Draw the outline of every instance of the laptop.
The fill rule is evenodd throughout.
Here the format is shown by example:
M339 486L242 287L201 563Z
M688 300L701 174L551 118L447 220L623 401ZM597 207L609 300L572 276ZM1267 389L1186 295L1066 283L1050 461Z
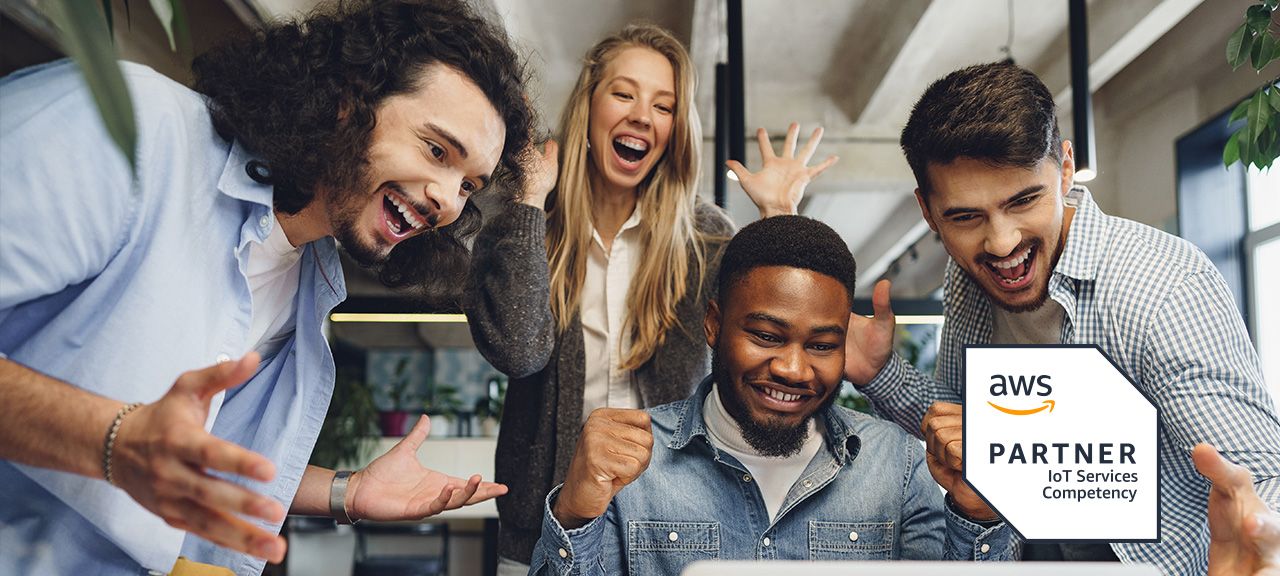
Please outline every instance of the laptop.
M1161 576L1156 566L1100 562L929 562L903 561L881 562L858 561L854 562L780 561L701 561L691 564L682 572L682 576L721 576L729 574L737 576L772 576L780 574L803 574L807 576L1067 576Z

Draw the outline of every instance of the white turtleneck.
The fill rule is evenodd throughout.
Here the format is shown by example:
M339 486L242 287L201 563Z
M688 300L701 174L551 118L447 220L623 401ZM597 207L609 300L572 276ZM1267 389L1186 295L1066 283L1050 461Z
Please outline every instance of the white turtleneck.
M736 420L725 410L718 393L718 385L714 385L704 401L704 418L710 439L716 447L730 454L746 467L757 484L764 501L770 519L774 519L789 492L823 444L823 436L817 427L816 418L810 419L806 438L799 452L789 457L770 457L761 455L747 443Z

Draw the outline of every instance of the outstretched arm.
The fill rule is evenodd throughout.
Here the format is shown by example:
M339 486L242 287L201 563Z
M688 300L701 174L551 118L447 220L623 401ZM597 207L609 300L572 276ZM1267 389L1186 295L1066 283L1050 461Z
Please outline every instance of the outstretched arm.
M160 400L136 408L121 418L110 459L113 483L140 504L176 528L183 529L221 546L278 562L284 557L285 543L278 535L261 530L239 516L246 515L277 523L284 517L284 507L277 501L211 475L209 471L219 471L267 482L275 476L275 466L269 459L214 436L204 429L212 396L247 380L257 370L258 356L252 352L244 358L183 374ZM0 361L0 458L34 466L105 479L104 460L106 436L126 403L101 397L39 373L8 360Z
M430 420L424 415L406 437L385 454L351 476L345 496L344 507L350 520L401 521L419 520L446 511L481 502L504 494L508 491L505 485L482 481L478 474L465 479L448 475L423 467L417 458L417 452L429 434ZM330 516L329 500L330 490L335 472L321 467L308 466L290 511L296 514Z
M555 343L554 322L550 309L550 279L546 248L546 213L542 210L547 195L555 183L557 145L549 140L541 153L533 149L526 156L537 164L531 167L520 201L505 207L504 211L489 220L473 242L471 267L462 305L477 349L495 368L514 378L526 377L543 369L551 359Z
M1208 517L1210 536L1208 575L1213 576L1280 576L1280 516L1265 504L1255 490L1252 476L1246 468L1229 462L1213 447L1207 444L1200 444L1194 448L1192 456L1198 471L1212 483L1208 504Z
M798 208L808 184L816 177L839 160L836 156L830 156L815 166L807 166L822 139L823 129L817 127L801 150L796 150L799 128L798 123L792 123L789 127L783 146L781 156L775 153L764 128L758 129L757 136L763 165L758 172L751 172L739 162L730 159L726 165L738 178L744 190L760 211L761 218L798 213Z

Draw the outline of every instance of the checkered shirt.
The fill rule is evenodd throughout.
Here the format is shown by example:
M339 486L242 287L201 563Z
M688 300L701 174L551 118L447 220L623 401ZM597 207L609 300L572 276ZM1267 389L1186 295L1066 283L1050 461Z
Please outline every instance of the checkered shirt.
M1264 384L1259 361L1225 281L1207 257L1189 242L1139 223L1103 214L1084 187L1071 189L1066 202L1076 207L1065 248L1049 282L1049 296L1065 309L1061 342L1098 345L1158 404L1160 489L1162 496L1159 543L1112 543L1112 549L1122 561L1152 563L1170 575L1203 575L1207 569L1209 535L1206 514L1209 483L1196 472L1189 453L1201 441L1214 445L1227 458L1251 470L1259 495L1276 511L1280 506L1280 426ZM944 317L936 375L921 374L896 354L862 391L880 413L916 435L927 407L934 401L963 402L962 350L965 344L989 344L992 331L990 302L983 290L951 260L945 272Z

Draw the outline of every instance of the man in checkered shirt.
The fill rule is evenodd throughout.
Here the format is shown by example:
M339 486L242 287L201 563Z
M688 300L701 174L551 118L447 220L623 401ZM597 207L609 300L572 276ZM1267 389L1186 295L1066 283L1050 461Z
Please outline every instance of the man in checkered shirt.
M1160 406L1159 464L1163 500L1159 543L1024 545L1022 559L1105 560L1153 563L1169 574L1251 574L1280 569L1280 518L1273 511L1280 502L1280 425L1263 382L1259 362L1224 280L1205 255L1190 243L1141 224L1102 213L1085 188L1073 187L1074 165L1071 142L1060 139L1053 96L1037 77L1013 64L978 65L956 71L929 86L914 108L900 140L918 183L916 194L922 213L949 253L944 290L945 321L936 376L923 375L891 351L894 327L887 280L875 286L873 319L852 316L845 372L883 415L926 440L930 467L950 471L942 485L966 510L990 509L962 482L962 347L967 344L1097 344ZM972 520L994 520L993 512Z

